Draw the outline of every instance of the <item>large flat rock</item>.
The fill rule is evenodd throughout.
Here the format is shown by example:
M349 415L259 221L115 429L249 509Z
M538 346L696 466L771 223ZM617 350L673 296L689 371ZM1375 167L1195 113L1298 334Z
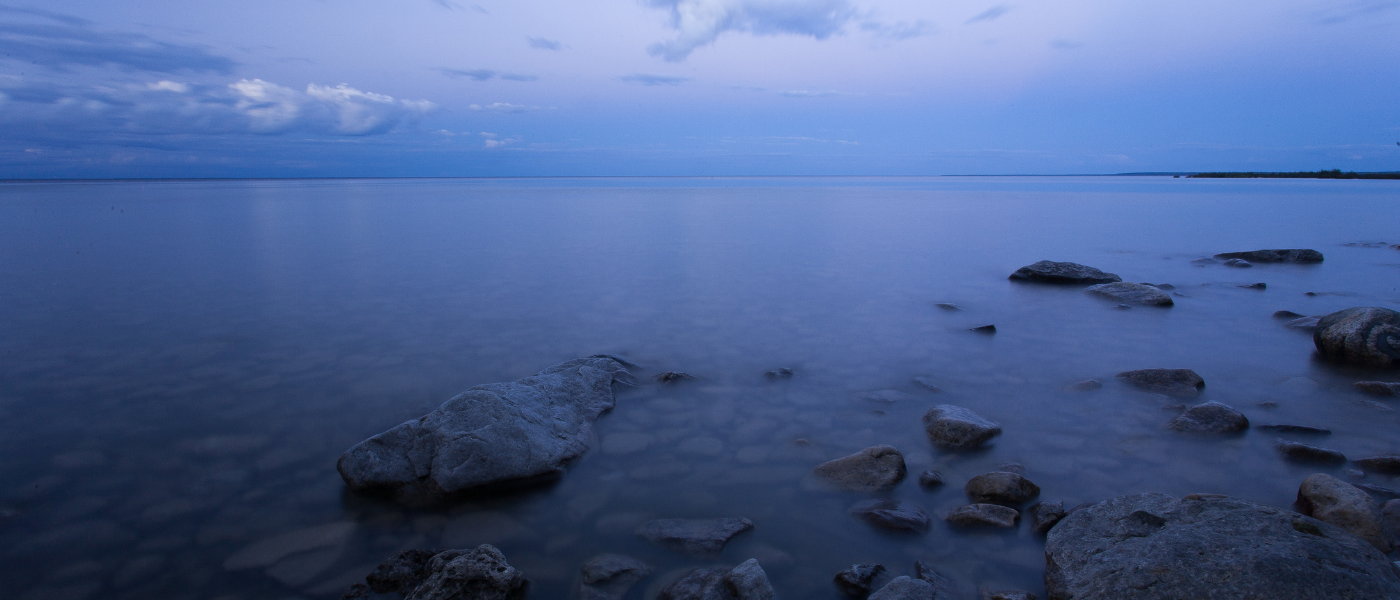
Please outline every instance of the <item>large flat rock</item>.
M1215 254L1216 259L1236 259L1248 261L1254 263L1298 263L1303 264L1320 263L1324 261L1323 253L1310 249L1268 249L1261 250Z
M1050 530L1046 546L1046 588L1051 600L1176 600L1186 598L1246 598L1258 600L1327 600L1343 598L1400 598L1400 571L1383 554L1364 541L1336 526L1292 512L1223 496L1188 496L1182 499L1156 492L1113 498L1071 513Z
M1099 284L1117 282L1122 281L1118 275L1104 272L1098 269L1084 265L1070 262L1040 261L1021 268L1011 274L1008 279L1032 282L1060 284Z
M601 413L614 407L613 383L633 381L622 362L611 357L597 356L564 362L517 381L476 386L456 396L428 415L402 424L352 447L340 457L337 467L346 483L354 490L386 489L441 493L558 475L567 463L589 450L593 423Z

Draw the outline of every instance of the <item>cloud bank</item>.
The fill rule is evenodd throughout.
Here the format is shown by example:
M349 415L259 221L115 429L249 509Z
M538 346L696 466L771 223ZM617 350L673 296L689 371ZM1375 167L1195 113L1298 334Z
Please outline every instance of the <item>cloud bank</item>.
M116 67L124 69L166 73L187 71L226 74L232 72L235 63L228 58L213 54L203 47L162 42L140 34L102 31L92 28L89 21L75 17L39 10L0 6L0 57L62 71L73 66Z
M857 16L855 9L847 0L651 0L652 6L669 10L671 14L671 26L678 31L675 39L652 45L648 50L651 54L672 62L684 60L694 50L714 42L721 34L729 31L748 32L760 35L792 34L824 39L836 33Z

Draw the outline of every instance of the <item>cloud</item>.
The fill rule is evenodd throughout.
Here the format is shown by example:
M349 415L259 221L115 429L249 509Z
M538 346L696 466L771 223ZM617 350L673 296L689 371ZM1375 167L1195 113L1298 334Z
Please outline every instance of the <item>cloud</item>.
M727 31L748 32L759 35L787 34L808 36L821 40L839 32L847 23L856 18L856 11L847 0L650 0L652 6L669 10L671 14L671 26L678 32L675 39L654 44L648 50L650 54L672 62L682 61L696 49L714 42L719 35Z
M996 19L1003 15L1011 9L1006 5L996 5L974 16L966 21L965 24L970 24L983 21L991 21Z
M480 135L486 139L483 142L483 146L488 149L494 149L501 148L519 142L523 139L519 137L498 139L498 134L487 132L481 132Z
M476 81L485 81L497 78L504 80L526 82L536 81L538 77L532 75L528 75L508 73L503 73L487 69L472 69L468 70L443 68L438 70L442 73L451 77L466 77Z
M861 22L860 29L881 38L897 41L934 34L936 30L933 24L923 20L919 20L913 23L899 21L893 24L887 24L872 20Z
M7 18L0 25L0 54L11 60L61 70L76 66L113 66L124 69L167 73L188 72L231 73L235 64L232 60L212 53L203 47L167 43L139 34L95 30L87 20L47 11L0 6L0 14Z
M527 42L530 48L555 51L560 51L564 48L560 42L544 38L532 37L527 37Z
M472 104L468 107L474 111L484 111L513 113L522 113L541 109L541 107L500 102L496 102L488 105Z
M639 73L620 77L620 80L629 82L638 83L648 86L676 86L690 80L689 78L642 74Z

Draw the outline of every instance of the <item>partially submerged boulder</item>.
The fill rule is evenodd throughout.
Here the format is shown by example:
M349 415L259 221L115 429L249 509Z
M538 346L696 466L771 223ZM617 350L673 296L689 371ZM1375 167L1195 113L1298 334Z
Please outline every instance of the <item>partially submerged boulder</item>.
M1314 331L1314 342L1319 354L1326 358L1356 365L1386 368L1400 366L1400 314L1393 310L1377 307L1357 307L1332 313L1321 318Z
M753 523L747 518L726 517L714 519L660 519L647 522L638 527L637 534L646 540L671 549L695 555L709 555L719 553L730 539L740 533L753 528Z
M916 533L925 533L929 526L929 516L920 508L911 504L885 499L864 500L851 507L847 512L873 526L889 530Z
M1221 253L1213 256L1217 259L1238 259L1258 263L1290 263L1307 264L1323 262L1324 256L1320 252L1310 249L1270 249L1252 251Z
M1048 500L1037 503L1028 509L1031 530L1038 534L1045 534L1068 514L1064 507L1063 500Z
M1322 521L1339 527L1364 540L1383 552L1388 552L1393 548L1392 541L1383 528L1380 506L1364 491L1325 473L1316 473L1306 478L1299 487L1297 502L1303 513Z
M355 584L345 594L344 598L368 598L371 590L377 593L399 592L408 600L504 600L520 596L527 581L522 573L507 563L505 556L494 546L483 544L472 550L456 549L437 552L424 560L424 556L431 552L413 550L401 552L379 566L366 578L369 585Z
M1018 473L1002 471L995 471L973 477L965 486L966 493L974 503L1001 504L1014 507L1019 506L1039 495L1041 488Z
M1391 475L1400 475L1400 454L1380 454L1366 457L1354 460L1354 463L1367 471Z
M1186 598L1234 598L1320 600L1400 597L1400 575L1386 556L1360 539L1333 525L1288 511L1227 497L1195 495L1180 499L1158 492L1116 497L1073 512L1050 530L1045 548L1046 563L1045 582L1050 600L1176 600Z
M894 488L906 475L906 465L902 454L894 446L880 445L866 448L854 454L824 463L815 468L813 473L828 485L845 491L864 492L884 491Z
M1205 386L1205 382L1200 376L1190 369L1143 369L1138 370L1119 372L1116 377L1146 391L1184 398L1196 397Z
M601 413L614 407L613 382L631 383L632 378L621 361L611 357L597 356L564 362L517 381L476 386L456 396L428 415L402 424L352 447L337 462L338 471L352 490L416 491L433 494L457 492L484 486L559 476L569 462L589 450L593 423Z
M1087 293L1100 296L1121 302L1143 305L1168 307L1174 304L1171 296L1156 287L1142 284L1123 282L1118 282L1091 286L1083 290Z
M651 567L634 558L616 554L603 554L590 559L581 566L581 576L576 595L577 600L621 600L636 582L649 575L652 571Z
M954 508L945 515L944 519L951 524L966 527L985 527L1014 528L1019 521L1020 513L1015 509L993 504L975 503Z
M1393 382L1371 381L1358 381L1353 384L1354 388L1368 394L1382 396L1400 396L1400 383Z
M935 591L933 584L921 579L916 579L906 576L900 576L892 580L886 585L869 596L869 600L929 600L934 597Z
M1249 427L1248 419L1237 410L1225 404L1214 402L1209 402L1190 407L1167 424L1167 428L1178 432L1204 434L1225 434L1242 432Z
M928 434L934 443L943 448L953 450L970 450L978 447L1002 431L1000 425L984 418L970 410L959 406L946 404L933 407L924 415L922 422Z
M1287 459L1298 462L1329 464L1342 464L1347 460L1343 453L1338 451L1304 444L1288 440L1278 439L1275 445L1276 449Z
M1070 262L1040 261L1021 268L1010 275L1009 279L1034 282L1061 284L1096 284L1118 282L1122 280L1118 275L1104 272L1092 267Z
M844 593L849 596L862 597L870 594L878 577L886 571L885 566L878 564L861 563L853 565L849 568L838 573L833 579L833 583Z

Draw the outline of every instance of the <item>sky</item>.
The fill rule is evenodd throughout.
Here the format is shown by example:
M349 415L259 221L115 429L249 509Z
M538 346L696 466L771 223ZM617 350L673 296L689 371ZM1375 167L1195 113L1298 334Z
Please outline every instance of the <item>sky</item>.
M445 176L907 176L973 174L1070 174L1231 170L1400 170L1400 0L1059 0L247 0L215 3L184 0L0 2L0 178Z

